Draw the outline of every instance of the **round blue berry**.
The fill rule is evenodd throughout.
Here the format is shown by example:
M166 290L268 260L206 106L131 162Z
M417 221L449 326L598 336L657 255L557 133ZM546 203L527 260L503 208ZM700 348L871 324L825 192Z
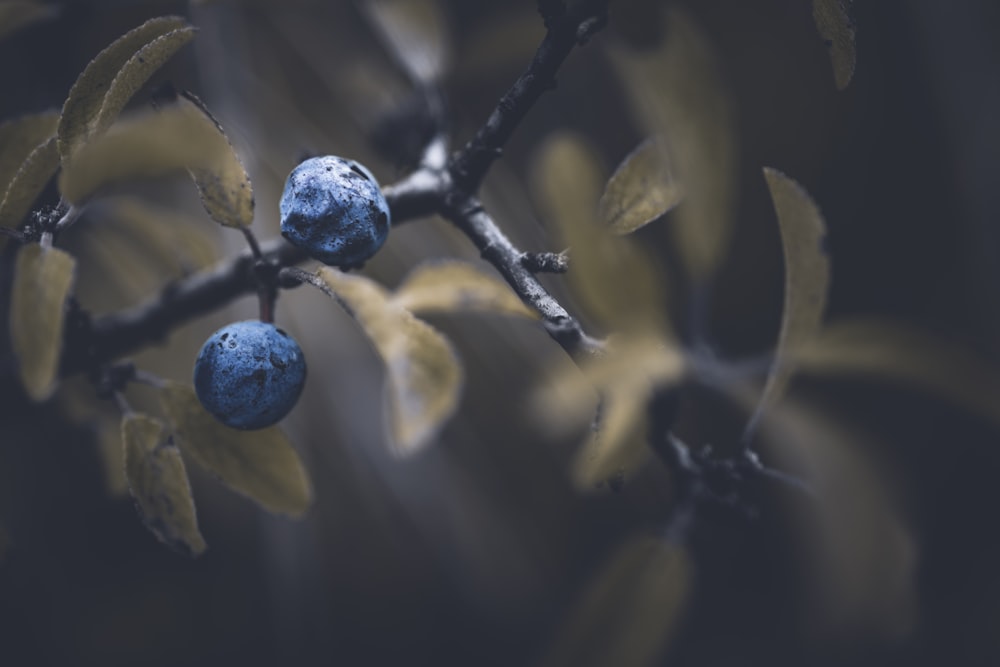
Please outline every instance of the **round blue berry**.
M298 344L286 333L272 324L259 321L244 321L230 324L213 333L204 344L195 362L194 383L197 396L207 411L228 426L239 429L259 429L275 424L288 414L297 402L305 381L306 367L303 354Z
M312 257L326 264L343 268L359 266L376 253L387 237L390 225L390 215L387 203L375 179L367 169L353 161L334 156L325 156L305 160L289 174L280 203L281 233L289 242L303 249Z

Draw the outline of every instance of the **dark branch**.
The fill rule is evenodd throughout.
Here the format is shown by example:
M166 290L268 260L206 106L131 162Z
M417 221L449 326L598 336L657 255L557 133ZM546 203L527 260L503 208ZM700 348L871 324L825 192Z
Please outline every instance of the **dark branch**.
M573 48L586 40L607 21L607 0L585 0L577 3L571 11L565 11L561 2L541 2L539 6L549 30L528 68L502 97L486 122L464 148L453 157L449 171L458 187L468 193L476 192L490 166L502 154L503 148L520 122L542 94L556 86L556 72Z

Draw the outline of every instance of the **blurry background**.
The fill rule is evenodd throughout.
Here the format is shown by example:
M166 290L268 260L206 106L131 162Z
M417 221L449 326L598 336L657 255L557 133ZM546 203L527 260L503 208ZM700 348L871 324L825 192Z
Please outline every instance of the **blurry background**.
M660 527L671 509L662 470L654 469L618 494L579 495L566 475L575 440L549 441L527 415L527 398L551 364L565 363L562 352L535 325L489 316L450 316L432 320L455 341L468 377L462 406L436 446L412 460L396 461L387 451L380 410L382 370L354 323L318 292L300 288L281 297L277 318L301 341L311 373L301 402L284 426L306 460L317 503L302 523L270 516L189 465L207 554L192 562L165 549L143 528L106 462L95 429L67 420L67 398L32 406L11 378L9 352L3 351L0 415L0 592L0 660L3 664L208 665L535 664L542 658L599 567L626 536ZM858 68L850 88L838 94L806 0L693 0L684 3L715 46L734 102L740 148L739 226L712 311L713 336L727 355L761 352L774 343L781 305L782 253L760 166L775 166L806 185L826 214L834 274L829 319L878 313L933 331L1000 365L999 189L1000 7L986 0L857 2ZM905 570L902 598L830 621L806 599L810 574L798 524L779 501L754 523L722 522L702 528L693 555L692 594L664 660L672 664L992 664L1000 660L1000 541L992 527L1000 502L998 432L957 408L882 383L802 378L795 392L872 437L857 440L912 542L910 565L890 559L888 575L868 573L871 586ZM342 155L363 161L384 184L402 175L406 166L373 148L372 136L387 114L412 103L408 84L354 4L298 1L132 2L70 2L55 20L34 25L0 43L0 117L61 106L69 87L92 56L128 29L157 14L183 13L200 29L196 39L155 77L202 96L235 143L255 184L258 237L277 234L277 202L286 175L304 153ZM612 167L641 139L603 47L614 42L647 49L659 40L656 2L612 2L612 27L569 57L555 90L537 104L486 181L484 200L506 232L525 250L554 249L531 200L528 164L541 139L557 128L584 133ZM79 281L83 305L102 313L140 301L173 275L243 248L240 235L217 229L200 209L191 185L180 181L135 190L186 217L188 254L170 251L89 216L64 241L83 257ZM544 32L532 1L442 2L451 68L443 81L456 145L468 138L528 61ZM424 258L477 255L447 223L434 219L401 225L364 273L392 285ZM249 298L173 333L167 346L136 357L143 369L186 380L201 342L218 325L256 315ZM733 442L741 418L707 395L685 405L685 435L696 444ZM667 248L662 222L639 235L652 248ZM141 406L155 398L136 388L129 398Z

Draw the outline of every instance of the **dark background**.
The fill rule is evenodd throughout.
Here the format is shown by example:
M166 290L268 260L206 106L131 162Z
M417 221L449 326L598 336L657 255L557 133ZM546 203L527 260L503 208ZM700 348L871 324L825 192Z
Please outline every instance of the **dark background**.
M280 304L311 361L310 385L288 428L309 466L318 501L304 523L269 516L192 469L206 554L193 562L168 551L141 527L129 499L109 497L93 437L65 419L57 401L31 406L15 386L5 351L0 412L0 514L11 542L0 566L0 663L12 665L393 664L535 664L600 564L625 535L662 525L670 504L647 483L617 495L579 496L565 476L573 442L548 442L524 415L524 398L558 350L530 325L474 316L433 321L455 339L470 381L460 414L433 450L413 461L397 462L386 453L378 415L381 370L348 319L299 289ZM877 313L932 331L1000 365L1000 188L1000 67L1000 6L990 1L887 0L857 3L858 69L849 89L837 93L805 0L692 0L686 4L717 48L737 113L741 155L739 225L712 315L719 348L736 355L767 349L776 334L781 302L781 252L759 166L774 165L803 183L821 205L828 223L834 275L829 319ZM697 533L695 592L664 661L672 665L997 664L1000 660L1000 542L993 527L1000 502L998 431L961 410L906 389L873 382L803 378L796 390L873 433L880 444L868 453L878 462L916 547L913 617L902 631L884 632L873 622L822 628L803 621L795 533L778 508L751 524L724 520ZM75 2L54 21L35 25L0 43L0 117L60 106L73 80L95 53L141 20L164 13L188 14L201 32L157 78L194 90L212 107L244 156L257 192L259 236L273 236L280 185L302 150L358 157L389 183L401 170L372 151L366 138L379 114L405 101L406 85L349 3L221 1L197 5L163 2ZM556 90L537 104L487 183L486 201L515 240L531 250L549 247L526 194L527 163L541 138L558 127L583 132L612 166L639 140L600 46L602 40L656 40L656 31L615 24L618 4L612 3L612 28L569 57ZM542 33L531 2L446 3L455 67L445 83L458 142L467 138L529 58ZM391 284L424 256L474 254L441 220L401 227L367 271ZM199 342L214 327L253 310L245 301L234 310L186 327L148 360L149 367L184 378ZM715 402L693 400L689 419L703 442L733 437L734 414ZM240 240L219 236L219 255L238 249Z

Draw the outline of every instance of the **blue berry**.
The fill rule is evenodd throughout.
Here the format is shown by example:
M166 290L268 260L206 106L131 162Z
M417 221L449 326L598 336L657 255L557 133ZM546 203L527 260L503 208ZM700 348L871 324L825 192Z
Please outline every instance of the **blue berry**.
M272 324L259 321L244 321L230 324L213 333L204 344L195 362L194 384L197 395L205 409L227 426L246 430L263 428L274 424L287 415L297 402L305 381L306 367L303 354L298 344L286 333Z
M390 227L390 215L387 203L376 181L369 171L355 162L334 156L325 156L306 160L297 166L288 177L280 203L281 233L289 242L303 249L312 257L326 264L343 268L352 268L360 265L375 254L385 241Z

